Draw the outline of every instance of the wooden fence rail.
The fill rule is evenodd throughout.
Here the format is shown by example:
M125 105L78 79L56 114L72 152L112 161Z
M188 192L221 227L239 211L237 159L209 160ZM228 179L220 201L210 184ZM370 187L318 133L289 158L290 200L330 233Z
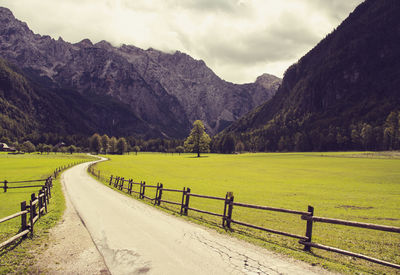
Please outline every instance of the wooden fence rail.
M335 219L319 217L311 216L302 216L302 219L307 220L311 220L314 222L319 222L349 226L363 228L382 231L400 233L400 228L391 226L378 225L374 224L357 222Z
M9 181L5 180L1 183L3 183L3 187L4 193L6 193L8 189L31 188L34 187L41 187L44 185L32 185L14 186L10 186L9 184L27 183L42 182L43 182L47 179L35 179L33 180L13 181ZM52 175L54 178L58 178L57 177L61 171L62 171L78 164L83 162L75 162L67 165L61 166L57 168L53 171Z
M41 187L44 185L33 185L15 186L9 186L9 184L22 183L40 182L46 181L46 179L41 179L39 180L21 181L12 181L10 182L6 180L3 181L3 188L5 194L9 188L10 189L27 188L34 187Z
M159 183L156 185L148 185L144 182L136 183L131 179L127 180L123 178L111 176L109 179L104 179L103 181L114 187L123 186L126 181L129 185L124 188L119 188L119 190L127 190L127 194L138 193L140 199L148 199L154 201L155 206L164 203L180 206L180 215L188 215L189 210L222 218L222 227L227 228L232 230L232 224L236 224L242 226L284 236L292 238L298 239L300 244L304 245L304 250L309 252L313 248L320 249L355 257L397 269L400 269L400 265L388 262L360 254L312 242L313 224L318 222L348 226L382 231L396 233L400 233L400 228L398 227L380 225L364 223L335 219L314 216L314 207L308 206L307 211L303 211L280 208L248 204L244 203L234 202L234 197L232 192L227 192L225 198L191 193L191 189L186 187L182 189L184 190L163 188L163 184ZM299 222L302 220L306 221L305 230L305 235L299 235L259 226L232 219L234 206L253 209L291 214L300 216ZM222 213L216 213L196 208L190 207L190 197L213 200L224 201L224 207ZM170 201L161 199L163 192L175 192L182 193L182 197L180 202ZM146 187L151 188L156 188L156 193L154 198L145 195ZM95 176L100 173L95 171L93 167L88 170ZM140 191L134 191L132 185L140 185Z

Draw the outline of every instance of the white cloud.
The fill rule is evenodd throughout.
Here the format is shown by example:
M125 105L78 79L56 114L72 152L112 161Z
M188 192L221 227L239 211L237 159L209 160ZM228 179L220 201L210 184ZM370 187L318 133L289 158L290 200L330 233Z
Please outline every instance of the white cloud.
M115 45L130 44L146 49L150 47L169 52L177 50L188 53L195 58L204 60L220 77L236 83L251 82L259 75L266 72L281 76L289 65L295 62L344 19L362 0L230 0L84 0L0 0L0 5L10 8L17 18L28 23L29 27L36 33L47 34L57 39L60 35L65 41L76 42L89 37L94 43L104 39Z

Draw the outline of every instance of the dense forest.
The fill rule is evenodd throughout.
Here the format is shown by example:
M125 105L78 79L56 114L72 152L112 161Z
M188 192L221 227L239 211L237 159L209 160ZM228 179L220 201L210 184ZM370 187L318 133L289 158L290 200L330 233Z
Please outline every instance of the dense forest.
M212 146L214 152L230 153L236 151L268 152L281 151L332 151L355 150L396 150L400 149L400 111L392 111L381 125L372 125L364 122L360 122L356 124L350 124L348 128L344 128L332 126L326 127L306 129L300 121L293 121L288 125L282 125L273 121L268 123L265 127L240 134L235 134L231 133L215 137Z

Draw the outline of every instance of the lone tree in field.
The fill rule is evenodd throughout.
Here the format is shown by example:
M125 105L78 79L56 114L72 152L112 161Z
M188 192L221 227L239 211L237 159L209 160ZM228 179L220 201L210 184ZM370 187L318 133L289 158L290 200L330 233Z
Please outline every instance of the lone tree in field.
M101 138L99 134L95 133L90 139L90 149L98 154L99 154L102 148L101 143Z
M200 153L203 152L209 152L209 145L211 140L209 136L205 131L205 129L204 125L201 120L197 120L193 123L193 127L187 139L185 140L184 145L186 151L188 152L192 152L197 153L197 157L200 157Z

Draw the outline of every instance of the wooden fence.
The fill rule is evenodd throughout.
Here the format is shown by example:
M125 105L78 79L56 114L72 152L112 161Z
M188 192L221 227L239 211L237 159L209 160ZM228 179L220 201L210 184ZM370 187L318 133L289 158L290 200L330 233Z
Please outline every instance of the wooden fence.
M91 165L88 170L94 176L106 182L111 186L129 194L135 193L138 194L140 199L146 199L153 202L153 204L158 206L162 203L170 204L180 206L180 215L188 215L189 210L214 216L220 217L222 222L222 227L232 229L232 223L246 227L292 238L298 239L300 244L304 245L304 251L311 251L311 247L362 259L379 264L397 269L400 269L400 265L360 254L312 242L313 224L317 222L334 224L396 233L400 233L400 228L396 227L348 221L314 216L314 207L308 206L307 211L302 211L241 203L234 201L234 196L232 192L227 192L226 197L218 197L191 193L191 189L186 187L181 190L164 188L162 182L155 185L147 185L145 181L135 182L133 180L111 175L109 179L101 176L100 171L96 171ZM305 220L306 224L304 236L263 227L236 220L232 218L234 207L239 207L292 214L299 216L299 220ZM220 214L190 207L190 198L193 197L210 200L218 200L224 202L224 206ZM170 201L162 199L163 192L173 192L182 193L181 201ZM146 189L151 189L155 190L154 196L146 195Z
M73 166L75 166L82 163L87 162L85 161L79 161L81 162L76 162L68 164L69 165L64 165L59 167L54 170L53 174L52 174L54 178L57 178L61 171L65 170Z
M40 218L47 212L47 208L50 201L51 195L51 191L53 184L53 179L54 178L50 177L44 180L40 180L45 183L42 185L34 185L37 186L43 187L39 190L38 194L32 193L30 201L28 205L26 201L21 202L21 211L13 214L4 218L0 219L0 224L9 220L16 218L21 217L21 227L19 233L5 241L0 244L0 249L10 244L18 239L22 237L26 237L30 232L33 236L34 225L37 221ZM35 182L39 182L39 180L34 180Z
M27 183L25 184L31 183L42 182L46 180L47 179L36 179L34 180L16 181L12 181L10 182L6 180L3 181L3 187L0 187L1 188L3 189L4 193L6 193L8 189L28 188L37 187L42 187L42 185L26 185L10 186L10 184L14 184ZM60 172L71 167L81 163L83 162L75 162L67 165L65 165L58 167L54 170L52 174L53 178L57 178Z
M53 179L57 178L60 172L82 162L77 162L62 166L57 168L53 171L52 176L45 179L40 179L21 181L17 181L9 182L6 180L3 181L4 184L3 187L5 193L9 189L24 188L41 187L37 195L34 193L31 194L31 198L28 205L26 201L20 203L21 207L21 211L0 219L0 224L12 219L16 218L21 217L21 226L18 234L17 234L5 241L0 244L0 249L8 245L22 237L25 238L30 232L33 236L34 224L47 212L47 208L50 201L51 195L51 190L53 186ZM34 185L13 186L9 186L9 184L19 184L21 183L26 184L30 183L34 183ZM43 181L43 184L36 184Z

